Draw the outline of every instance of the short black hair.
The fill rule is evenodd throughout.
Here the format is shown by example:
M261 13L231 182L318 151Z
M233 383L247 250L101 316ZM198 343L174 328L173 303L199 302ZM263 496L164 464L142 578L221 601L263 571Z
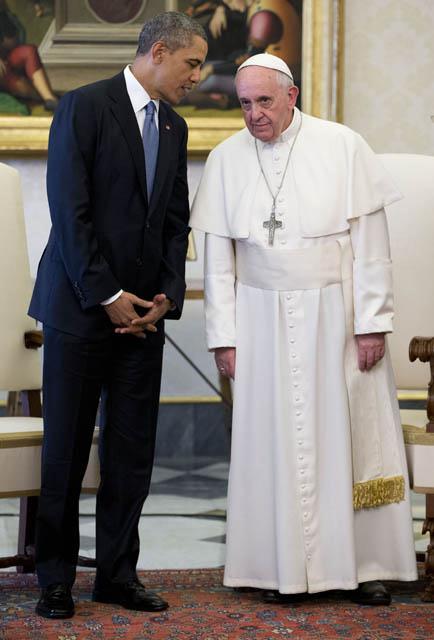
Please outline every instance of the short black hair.
M183 13L175 12L163 12L153 17L144 24L139 36L136 56L145 55L151 48L155 42L161 41L172 51L189 46L194 35L198 36L207 42L207 37L204 29L198 22L187 15Z

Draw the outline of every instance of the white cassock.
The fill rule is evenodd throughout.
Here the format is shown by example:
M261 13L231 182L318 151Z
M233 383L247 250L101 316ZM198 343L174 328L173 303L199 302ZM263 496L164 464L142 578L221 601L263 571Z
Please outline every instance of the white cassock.
M248 586L294 593L356 588L359 582L377 579L412 580L417 578L407 477L398 406L388 354L370 373L358 372L354 334L392 331L392 309L390 248L384 206L401 197L376 158L360 136L344 126L304 116L278 202L276 216L283 226L276 230L273 247L268 245L268 232L262 224L270 216L271 198L259 169L253 137L245 129L220 145L211 153L194 203L191 225L206 232L205 303L208 348L236 346L231 466L229 481L225 585ZM302 115L296 108L291 125L274 143L257 142L263 168L274 193L277 189ZM359 485L370 500L380 485L383 491L378 507L353 509L355 485ZM402 497L393 497L398 476L402 482Z

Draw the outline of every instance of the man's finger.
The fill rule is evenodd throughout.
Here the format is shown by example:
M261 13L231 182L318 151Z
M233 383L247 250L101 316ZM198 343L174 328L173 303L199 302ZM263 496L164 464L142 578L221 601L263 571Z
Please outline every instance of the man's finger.
M360 349L359 348L358 357L359 368L362 372L363 371L366 369L366 353L364 350Z
M142 327L134 327L131 325L128 327L119 327L115 329L115 333L120 334L138 334L144 331Z
M158 328L152 323L146 322L148 323L136 324L131 324L127 327L119 327L115 329L115 333L124 334L132 334L134 335L142 333L145 331L148 331L154 333L158 332Z
M136 326L144 326L147 324L154 324L157 320L158 319L155 313L150 312L141 317L136 318L131 321L131 325Z
M154 333L158 332L158 330L156 326L150 323L149 323L144 326L145 330L150 332Z
M168 297L164 294L162 293L160 294L156 294L153 299L153 302L156 304L162 304L167 298Z
M371 349L367 352L366 359L366 368L368 371L372 368L376 361L375 357L375 353L373 349Z
M131 294L130 293L129 298L133 305L138 306L149 309L153 307L154 305L153 301L148 301L140 298L134 295L135 294Z

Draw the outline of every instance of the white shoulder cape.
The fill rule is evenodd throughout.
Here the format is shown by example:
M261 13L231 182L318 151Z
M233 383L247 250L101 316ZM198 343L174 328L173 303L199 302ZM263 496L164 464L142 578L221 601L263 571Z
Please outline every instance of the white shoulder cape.
M317 237L341 232L349 229L348 220L377 211L402 198L400 193L378 158L361 136L344 125L316 118L303 114L300 133L295 143L291 161L300 218L300 226L304 237ZM190 226L202 231L236 239L249 237L250 212L262 179L256 155L253 136L244 128L217 146L209 155L200 184L193 203Z

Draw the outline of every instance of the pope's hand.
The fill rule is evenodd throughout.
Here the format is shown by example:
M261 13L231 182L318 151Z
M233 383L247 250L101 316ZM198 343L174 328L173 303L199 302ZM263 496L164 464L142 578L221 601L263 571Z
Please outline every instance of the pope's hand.
M383 358L385 351L385 338L384 333L372 333L368 334L357 335L356 337L358 349L358 363L360 371L368 371Z
M234 379L235 374L236 358L236 347L222 347L215 349L215 360L218 370L220 374L230 378Z

